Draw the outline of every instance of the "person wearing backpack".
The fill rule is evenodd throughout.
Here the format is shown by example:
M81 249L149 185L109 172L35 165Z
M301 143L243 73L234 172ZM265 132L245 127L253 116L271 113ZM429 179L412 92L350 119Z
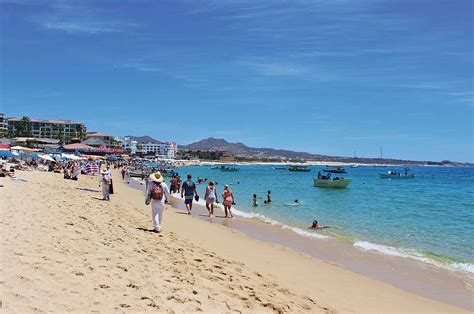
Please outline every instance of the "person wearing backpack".
M195 183L192 180L191 181L192 177L189 173L187 176L187 181L186 181L182 184L181 193L181 197L182 199L184 194L185 203L188 213L188 215L192 215L191 214L193 203L193 199L195 198L197 202L199 200L199 196L197 192Z
M160 233L162 228L161 225L165 203L168 203L168 199L170 194L168 187L164 181L164 179L160 172L156 172L149 175L149 182L147 186L147 190L145 202L146 205L151 205L152 213L152 220L155 232Z
M101 174L99 178L99 187L103 186L102 187L103 200L111 201L110 200L110 196L109 191L110 193L110 187L112 180L112 179L109 172L106 170L102 170Z

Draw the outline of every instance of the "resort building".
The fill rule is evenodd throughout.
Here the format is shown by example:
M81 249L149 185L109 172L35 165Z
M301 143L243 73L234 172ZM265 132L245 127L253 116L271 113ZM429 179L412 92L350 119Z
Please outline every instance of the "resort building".
M128 137L124 137L119 139L123 148L127 150L132 154L140 153L145 154L152 154L159 157L173 159L175 158L177 151L177 144L174 142L161 142L156 140L152 140L149 136L148 139L150 140L142 141L136 140L133 138ZM140 139L139 137L135 139Z
M174 159L176 155L177 151L177 146L175 142L161 142L159 143L145 143L141 144L142 148L141 151L147 154L152 153L154 153L156 157L157 156L165 158Z
M4 113L0 113L0 137L5 137L8 131L8 125L7 121L4 117Z
M86 132L88 133L84 136L86 140L91 139L97 139L108 145L113 145L115 144L115 140L113 135L110 135L98 132Z
M12 117L7 119L7 129L10 134L18 136L25 136L37 138L58 139L62 140L65 143L69 143L72 138L81 137L86 132L86 128L84 124L80 122L69 120L51 120L30 118L28 121L28 134L18 134L19 131L22 130L24 122L21 118Z
M117 138L117 141L119 141L124 149L128 151L133 155L137 153L137 141L135 140L133 140L129 137L125 137L121 138Z

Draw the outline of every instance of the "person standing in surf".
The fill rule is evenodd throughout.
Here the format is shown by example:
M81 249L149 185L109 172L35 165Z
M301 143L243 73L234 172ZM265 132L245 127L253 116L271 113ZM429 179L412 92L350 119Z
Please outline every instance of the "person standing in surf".
M224 185L224 190L222 194L223 202L225 213L225 218L228 218L229 213L230 214L230 218L234 218L233 217L231 210L232 204L234 204L234 198L233 194L228 185Z
M218 202L217 197L217 192L214 184L211 180L206 188L205 196L204 198L206 201L206 208L208 209L209 213L209 217L212 217L214 214L214 203Z

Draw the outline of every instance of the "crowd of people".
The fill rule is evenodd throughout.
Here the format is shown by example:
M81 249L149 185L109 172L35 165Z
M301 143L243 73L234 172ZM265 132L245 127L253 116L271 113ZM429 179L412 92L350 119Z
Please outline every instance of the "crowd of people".
M94 174L98 173L99 183L99 187L102 193L102 200L110 201L110 195L114 194L112 173L111 168L120 169L122 180L128 184L131 182L131 169L140 169L140 164L134 165L126 161L117 161L113 162L101 160L70 160L60 161L30 160L24 161L12 160L12 164L8 170L4 165L4 163L0 163L0 177L5 176L13 177L16 170L41 170L59 173L63 173L63 179L78 180L80 174ZM169 188L165 181L163 175L157 170L145 178L146 184L145 203L151 207L153 227L155 232L160 232L162 228L162 221L165 205L168 201L171 194L179 194L184 201L188 216L191 215L193 208L193 203L199 201L200 197L198 193L196 184L192 179L192 175L187 175L187 180L183 181L179 175L173 175L169 182ZM218 183L207 179L198 178L196 183L200 184L207 183L205 190L204 197L205 204L209 217L213 217L216 204L222 202L225 218L233 218L232 207L235 203L234 195L229 185L224 185L222 193L218 194L217 187ZM269 205L272 203L272 192L268 190L263 205ZM309 228L314 229L322 229L327 227L321 227L315 219ZM252 205L255 207L259 206L258 198L257 194L253 194L252 201ZM299 205L299 200L295 199L292 205Z

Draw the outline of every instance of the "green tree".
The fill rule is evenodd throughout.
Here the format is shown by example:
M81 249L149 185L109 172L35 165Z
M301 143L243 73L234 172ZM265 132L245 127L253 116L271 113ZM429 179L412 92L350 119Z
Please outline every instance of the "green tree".
M57 136L58 141L59 139L59 144L62 145L64 144L64 136L62 132L60 131Z
M15 135L19 137L32 137L32 132L31 125L29 117L25 116L23 116L17 128L16 133Z

